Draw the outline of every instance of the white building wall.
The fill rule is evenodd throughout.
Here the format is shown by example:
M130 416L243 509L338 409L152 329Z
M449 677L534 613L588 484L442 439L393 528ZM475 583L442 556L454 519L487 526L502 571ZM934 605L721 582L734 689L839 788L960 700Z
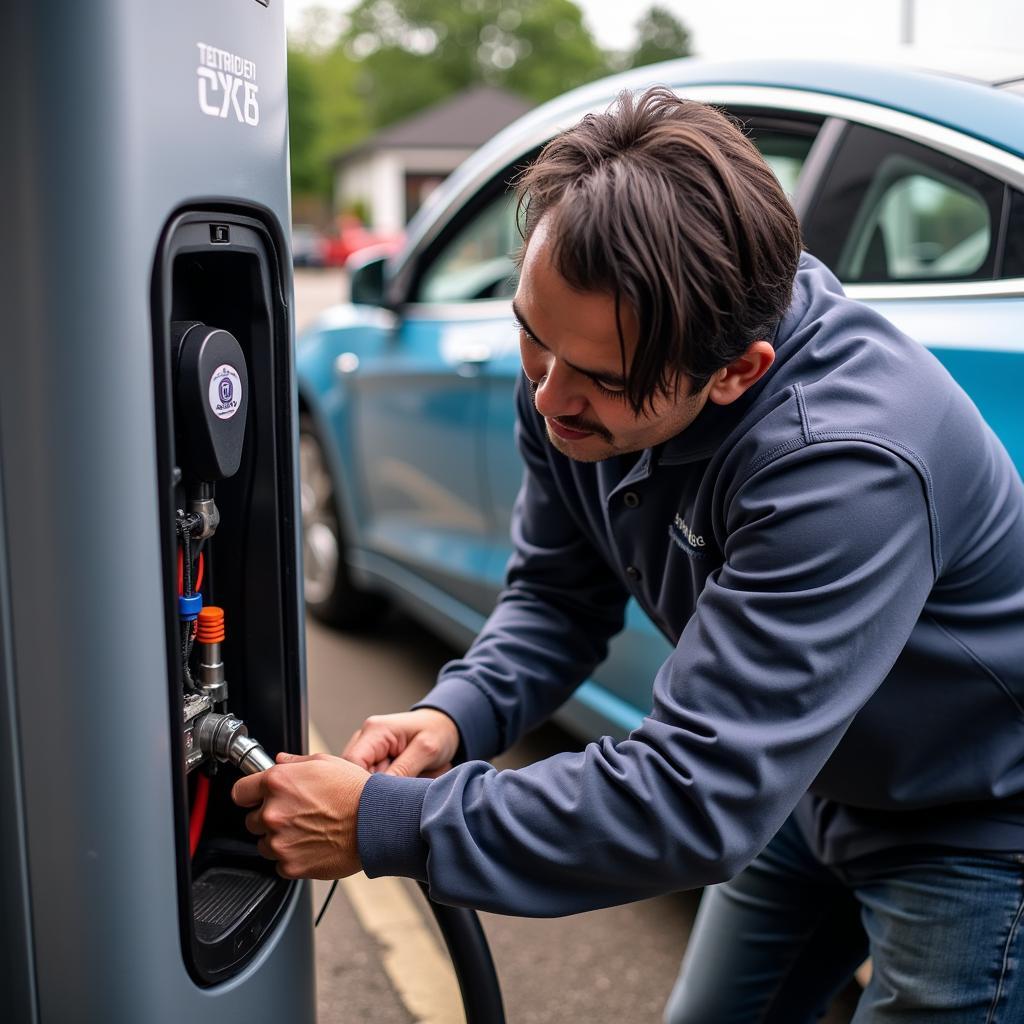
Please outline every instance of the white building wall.
M448 175L473 151L469 149L438 148L434 149L408 149L369 151L342 165L336 173L334 206L337 212L359 199L370 207L371 228L379 232L394 233L402 231L406 223L405 198L405 177L406 173Z

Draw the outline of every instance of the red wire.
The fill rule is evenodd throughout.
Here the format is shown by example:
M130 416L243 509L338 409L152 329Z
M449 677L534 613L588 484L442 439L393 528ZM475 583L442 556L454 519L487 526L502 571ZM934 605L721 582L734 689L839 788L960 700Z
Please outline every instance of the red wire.
M194 857L202 832L209 796L209 777L204 774L198 774L195 795L190 815L189 840L190 856Z
M183 553L181 547L179 547L177 557L178 585L178 591L179 595L183 594L183 586L184 582L183 573ZM196 578L194 585L194 591L198 592L201 588L204 572L204 558L201 552L198 557L198 562Z
M209 777L201 773L197 778L195 793L190 813L189 830L189 840L190 856L194 857L203 830L209 795ZM183 592L184 581L183 576L183 551L179 545L177 557L178 581L178 590L180 596ZM197 577L193 589L198 592L201 587L204 569L204 560L201 552L198 557Z

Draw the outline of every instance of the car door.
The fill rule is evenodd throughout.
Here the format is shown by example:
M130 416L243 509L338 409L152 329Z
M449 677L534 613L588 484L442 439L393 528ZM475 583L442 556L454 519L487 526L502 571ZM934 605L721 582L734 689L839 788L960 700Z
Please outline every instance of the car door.
M455 218L437 245L422 254L416 280L404 305L391 343L359 366L354 424L364 457L365 542L375 553L402 565L433 590L420 595L434 604L447 597L481 614L489 610L492 594L481 584L489 557L488 542L493 532L481 439L485 391L480 370L495 344L512 336L507 301L492 301L512 269L511 242L505 223L504 196L499 203L468 218ZM416 589L408 579L404 589Z

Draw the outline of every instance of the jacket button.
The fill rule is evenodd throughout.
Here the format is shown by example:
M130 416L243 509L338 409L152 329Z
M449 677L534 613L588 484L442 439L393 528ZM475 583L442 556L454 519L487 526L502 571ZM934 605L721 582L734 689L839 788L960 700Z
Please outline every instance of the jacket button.
M627 576L634 581L638 581L641 577L641 572L635 565L628 565L625 570Z
M623 501L626 507L633 509L640 505L640 496L635 492L629 491L624 493L623 497Z

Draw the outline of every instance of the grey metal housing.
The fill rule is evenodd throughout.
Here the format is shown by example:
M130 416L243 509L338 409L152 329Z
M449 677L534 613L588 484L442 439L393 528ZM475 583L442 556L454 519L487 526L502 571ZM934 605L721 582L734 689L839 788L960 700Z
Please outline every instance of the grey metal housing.
M151 282L160 234L175 210L241 202L260 212L285 257L289 217L285 41L281 0L179 0L171 5L112 0L83 4L36 0L0 8L0 108L7 149L0 168L5 224L0 297L5 323L0 364L0 845L1 989L5 1019L19 1024L93 1022L313 1021L315 1013L309 886L297 886L271 936L248 966L228 983L202 988L190 976L183 961L176 883L172 755L154 416ZM199 44L239 57L242 86L227 90Z

